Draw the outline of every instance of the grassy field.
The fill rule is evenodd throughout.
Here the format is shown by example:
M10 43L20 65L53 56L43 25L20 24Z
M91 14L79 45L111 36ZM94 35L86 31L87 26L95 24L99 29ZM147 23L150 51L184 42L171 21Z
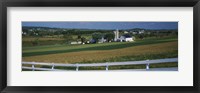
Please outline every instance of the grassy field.
M35 39L39 39L40 41L44 41L57 40L64 40L64 38L62 38L54 37L56 38L52 37L37 37L39 38L35 37L25 37L21 40L24 41L34 41Z
M56 35L52 36L38 37L24 36L22 39L22 43L23 47L31 47L40 46L45 46L43 45L47 46L51 45L49 46L54 45L62 45L67 43L64 37L62 36L64 35ZM90 35L84 34L86 35L81 35L87 39L85 40L89 40L93 37ZM72 41L76 41L78 36L76 35L72 35ZM33 45L33 42L37 40L39 43L37 45Z
M43 46L27 47L23 47L22 54L23 58L21 59L24 61L47 62L62 63L87 63L104 62L108 62L129 61L142 60L151 59L170 58L174 57L178 57L178 38L176 37L166 37L164 38L156 38L140 40L133 42L115 42L98 44L94 44L76 45L53 45ZM177 64L172 65L177 67Z

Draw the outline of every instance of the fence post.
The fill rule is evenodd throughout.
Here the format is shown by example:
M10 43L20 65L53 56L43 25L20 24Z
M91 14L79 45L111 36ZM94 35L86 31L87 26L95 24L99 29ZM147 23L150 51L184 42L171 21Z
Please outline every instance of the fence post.
M149 64L150 63L146 64L146 70L150 69L149 68Z
M109 67L107 62L106 65L106 71L108 71L108 67Z
M79 69L78 62L76 65L76 71L80 70Z
M35 70L34 62L31 63L33 63L32 66L32 71L36 71Z
M54 70L54 63L52 63L52 68L50 69Z
M151 64L147 63L146 66L146 70L149 70L150 67L148 66ZM150 60L145 60L148 62Z

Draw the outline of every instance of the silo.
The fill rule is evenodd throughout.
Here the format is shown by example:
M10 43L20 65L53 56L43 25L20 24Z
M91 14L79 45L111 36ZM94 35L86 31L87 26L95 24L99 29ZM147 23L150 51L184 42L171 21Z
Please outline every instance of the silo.
M115 31L113 31L115 36L114 41L117 41L119 37L119 33L118 29Z

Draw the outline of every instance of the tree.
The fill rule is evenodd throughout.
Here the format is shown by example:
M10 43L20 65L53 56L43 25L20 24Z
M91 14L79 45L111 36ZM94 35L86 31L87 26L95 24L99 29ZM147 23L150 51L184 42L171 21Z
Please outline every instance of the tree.
M39 45L39 38L36 38L33 42L32 40L32 45L35 46Z
M86 38L82 37L81 38L81 43L84 44L85 44L86 40Z
M141 33L139 36L140 39L143 39L144 37Z
M77 37L77 41L76 39L77 43L81 38L81 35L79 34Z
M114 34L113 33L110 33L106 34L104 38L107 39L108 42L112 40L113 38L114 40Z
M72 41L73 39L72 35L68 34L66 34L62 37L65 38L66 42L68 42L68 43Z
M93 36L92 37L96 42L96 44L98 40L102 38L102 34L100 33L95 33L91 35Z
M81 39L81 35L78 35L77 39Z

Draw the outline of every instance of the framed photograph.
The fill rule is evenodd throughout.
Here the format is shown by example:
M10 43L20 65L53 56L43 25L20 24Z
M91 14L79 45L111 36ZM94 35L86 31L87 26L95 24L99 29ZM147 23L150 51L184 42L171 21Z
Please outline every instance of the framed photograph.
M135 92L146 93L150 91L155 92L163 93L167 91L174 93L199 93L199 60L198 56L199 48L199 18L200 4L199 0L175 0L171 1L159 0L121 0L109 1L103 0L99 1L85 0L48 0L44 1L38 0L33 1L25 0L1 1L1 18L1 34L1 65L0 76L1 92L11 93L16 92L24 93L31 92L79 92L118 92L122 93L127 92Z

